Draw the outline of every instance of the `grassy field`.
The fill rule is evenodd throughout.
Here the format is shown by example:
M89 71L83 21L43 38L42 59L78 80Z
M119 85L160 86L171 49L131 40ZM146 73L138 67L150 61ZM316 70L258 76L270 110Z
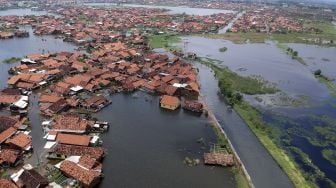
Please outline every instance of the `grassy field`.
M180 39L179 35L172 33L170 33L168 34L149 35L148 38L148 42L149 46L153 49L158 48L165 48L172 47L171 45L172 43L176 43L180 42L181 39Z

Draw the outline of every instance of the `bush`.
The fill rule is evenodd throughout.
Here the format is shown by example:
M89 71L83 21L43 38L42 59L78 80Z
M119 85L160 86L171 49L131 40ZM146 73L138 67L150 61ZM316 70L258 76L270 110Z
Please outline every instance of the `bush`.
M320 76L322 73L323 72L319 69L315 71L314 74L316 76Z

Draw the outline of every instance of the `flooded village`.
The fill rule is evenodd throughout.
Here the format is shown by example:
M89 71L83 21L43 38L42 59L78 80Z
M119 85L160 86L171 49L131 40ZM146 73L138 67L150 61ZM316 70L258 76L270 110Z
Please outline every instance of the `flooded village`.
M110 10L78 7L74 9L66 8L56 12L63 17L57 18L50 16L4 16L0 19L7 24L3 26L8 30L14 29L14 33L7 31L1 32L1 39L12 41L14 37L30 37L29 31L16 29L19 26L28 25L32 27L35 35L58 35L65 41L77 44L79 48L79 52L67 51L62 51L55 53L44 52L24 55L24 58L17 59L18 63L7 70L9 75L7 86L1 91L2 121L2 165L7 168L20 168L16 171L9 170L10 181L4 181L3 185L24 186L73 186L94 187L100 184L103 177L103 160L110 151L104 148L102 135L107 134L114 122L98 118L94 114L114 105L114 101L110 96L120 93L133 93L137 90L153 95L159 95L157 108L169 110L175 110L182 106L185 110L197 113L203 113L203 104L198 100L200 95L196 69L179 57L170 57L165 54L160 54L150 51L146 45L145 39L138 30L127 33L108 31L112 29L118 31L133 27L148 20L144 28L152 29L154 33L156 28L163 27L174 29L178 32L192 32L196 33L212 29L208 26L199 26L199 22L192 22L193 17L185 24L176 25L169 21L163 23L149 20L153 15L166 19L170 17L161 10L141 9L130 8ZM230 15L222 14L218 27L223 25L230 19ZM105 16L112 13L116 15L126 15L115 20ZM41 136L43 143L33 144L34 136ZM209 23L213 22L214 17L205 16L200 18ZM42 129L41 135L29 134L36 129ZM35 122L31 118L33 114L40 116L39 121ZM224 158L215 157L225 161L227 156L233 155L220 152ZM88 27L84 23L90 21L93 25ZM133 24L126 24L125 20L132 20ZM233 165L232 159L224 165ZM207 159L211 158L212 153L207 153ZM19 36L19 33L28 33L27 35ZM30 177L34 177L35 182L31 182ZM210 164L217 164L214 160ZM77 15L80 10L82 15Z
M335 179L331 174L335 169L334 165L328 170L320 166L301 164L300 160L310 160L299 152L291 153L280 144L287 135L279 137L282 141L273 146L280 152L279 158L266 146L276 141L265 142L250 124L259 118L271 123L275 116L265 116L270 112L261 108L261 116L245 118L244 111L267 101L263 94L270 95L292 91L297 95L306 90L280 82L287 75L277 76L278 70L270 71L271 75L263 74L265 70L261 68L260 74L271 83L253 77L252 66L243 71L246 58L252 59L254 46L244 49L242 42L250 41L249 37L256 35L264 40L272 33L277 41L271 44L272 48L258 44L260 49L279 50L273 53L282 54L279 61L288 61L298 66L310 61L308 57L301 56L294 44L286 42L284 47L278 34L301 33L307 38L299 40L311 44L326 46L334 52L334 36L331 32L318 39L313 35L323 33L326 26L306 23L296 18L310 13L295 10L306 10L299 7L285 9L270 5L262 5L229 2L197 3L171 1L172 8L157 0L156 5L145 1L138 4L78 2L70 0L48 1L41 5L35 1L0 1L0 39L1 58L0 83L0 166L1 172L0 187L198 187L333 187ZM322 18L329 21L336 20L335 10L326 9ZM225 73L238 80L225 77L223 65L228 60L228 69L241 71ZM322 87L311 72L320 67L308 69L310 78L315 80L314 84ZM262 133L276 137L269 129L259 125ZM242 55L230 57L234 48L241 48ZM255 93L248 85L257 85L262 89ZM281 163L282 157L289 158L289 167ZM314 19L321 14L316 11L306 19ZM239 83L244 76L248 79L244 84ZM320 75L330 73L322 68ZM242 85L235 90L234 83ZM260 114L248 110L247 114ZM291 128L292 135L298 129ZM328 62L335 61L331 56ZM287 108L278 111L291 111ZM226 34L220 34L224 28ZM333 151L333 146L327 146ZM328 88L323 91L329 93ZM256 159L263 162L256 163Z

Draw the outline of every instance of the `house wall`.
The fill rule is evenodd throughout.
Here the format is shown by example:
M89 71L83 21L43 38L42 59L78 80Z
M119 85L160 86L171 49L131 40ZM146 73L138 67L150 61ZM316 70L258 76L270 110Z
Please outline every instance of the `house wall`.
M160 107L171 110L176 110L178 107L178 105L175 105L175 106L163 104L161 103L160 105L162 106Z

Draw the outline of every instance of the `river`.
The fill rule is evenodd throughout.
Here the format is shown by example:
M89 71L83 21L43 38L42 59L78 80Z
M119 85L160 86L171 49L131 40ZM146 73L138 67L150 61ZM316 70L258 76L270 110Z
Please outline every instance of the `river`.
M236 183L231 168L226 168L205 166L201 163L199 166L189 167L183 163L185 157L202 159L203 153L209 150L211 144L216 142L216 137L211 127L207 118L203 116L199 117L192 113L185 112L181 109L173 112L162 110L159 106L159 98L142 92L138 92L133 94L117 94L110 97L112 104L101 111L93 115L102 120L108 121L111 126L108 133L103 134L103 147L107 149L107 155L103 162L103 172L106 176L99 187L197 187L235 187ZM59 39L49 36L38 37L33 35L31 28L27 27L30 33L30 38L17 38L0 41L0 51L1 49L0 61L10 57L22 57L28 54L46 52L51 53L63 51L73 51L78 47L70 43L66 43ZM37 93L33 93L30 97L29 117L31 122L34 151L33 157L27 161L34 165L45 152L43 148L45 141L41 138L44 136L41 126L41 118L38 113L37 98ZM6 88L6 82L9 76L7 72L9 68L18 64L10 64L0 63L0 89ZM201 138L205 139L205 145L201 144L196 141Z

